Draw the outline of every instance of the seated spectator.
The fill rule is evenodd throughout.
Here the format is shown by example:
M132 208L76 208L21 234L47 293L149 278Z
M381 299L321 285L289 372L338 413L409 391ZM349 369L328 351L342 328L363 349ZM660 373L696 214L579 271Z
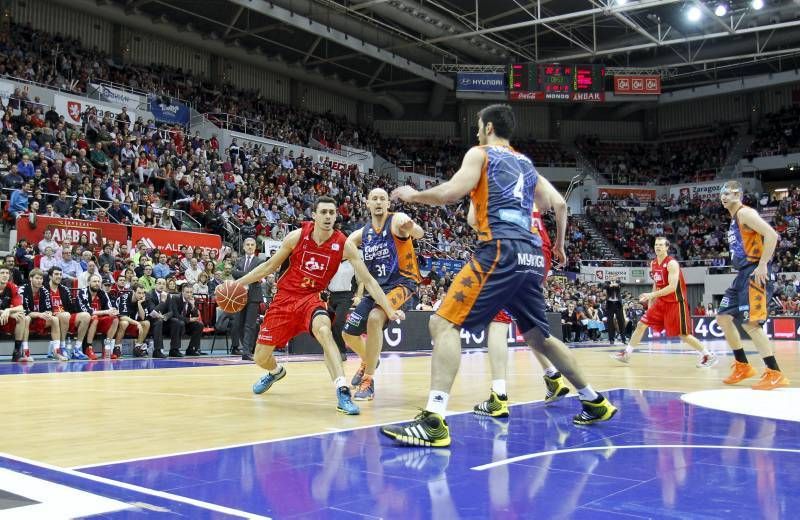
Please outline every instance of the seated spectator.
M199 311L195 303L193 293L193 287L188 283L183 285L180 293L170 297L169 310L167 314L171 339L169 357L181 357L185 355L180 351L182 337L186 334L191 338L185 354L191 356L201 355L200 347L203 325L200 319Z

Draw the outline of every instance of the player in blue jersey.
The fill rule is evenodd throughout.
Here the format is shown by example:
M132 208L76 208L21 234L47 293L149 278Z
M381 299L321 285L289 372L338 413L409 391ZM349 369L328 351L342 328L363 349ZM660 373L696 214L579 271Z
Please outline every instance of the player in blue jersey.
M415 446L446 447L451 441L448 426L443 417L461 358L459 327L471 330L485 329L500 310L505 309L514 317L528 344L545 356L578 390L583 410L572 419L575 424L589 424L610 419L618 410L589 385L566 346L550 337L542 285L545 265L541 239L532 231L531 218L534 203L546 208L555 188L537 173L530 159L512 149L509 142L516 123L509 105L490 105L479 112L478 123L479 146L472 147L465 156L458 172L448 181L421 193L406 185L393 191L392 197L412 203L440 205L454 202L469 194L474 208L478 244L472 257L454 279L442 305L429 323L434 342L431 389L426 407L412 423L381 428L383 433L401 443ZM567 215L564 211L558 218L553 258L563 258Z
M424 230L404 213L393 213L389 211L389 197L387 191L376 187L368 194L367 205L372 219L362 228L352 233L347 241L362 249L365 263L373 277L377 280L395 309L401 309L413 294L421 278L419 271L413 240L424 237ZM362 363L351 384L358 387L354 395L354 400L370 400L374 398L374 372L377 367L383 343L383 329L387 323L387 315L370 296L365 296L348 316L343 332L344 341L362 358ZM368 335L365 343L361 336L365 331Z
M717 320L735 357L730 376L722 381L727 384L735 384L756 375L756 370L747 360L734 319L740 322L745 332L749 335L764 361L766 367L761 380L751 387L757 390L769 390L790 385L789 380L780 370L775 357L775 349L762 327L768 316L768 308L772 295L774 276L772 272L772 258L779 239L778 233L753 209L741 203L743 192L739 181L727 181L720 192L721 202L732 218L728 233L728 238L732 264L738 272L730 288L726 290L718 311Z

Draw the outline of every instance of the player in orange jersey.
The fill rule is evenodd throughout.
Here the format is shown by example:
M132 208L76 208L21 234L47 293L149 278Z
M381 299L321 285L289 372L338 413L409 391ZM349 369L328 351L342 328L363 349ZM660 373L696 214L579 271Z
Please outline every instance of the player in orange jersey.
M750 337L763 359L766 367L760 382L751 387L758 390L768 390L789 385L789 380L779 369L775 356L775 349L762 327L768 316L768 306L772 296L774 277L772 270L772 258L780 236L754 209L742 204L742 187L738 181L727 181L720 193L721 202L732 218L728 234L732 265L738 272L730 288L726 290L718 311L717 320L735 357L730 376L722 382L729 384L735 384L756 374L756 370L748 363L734 319L740 322L744 330Z

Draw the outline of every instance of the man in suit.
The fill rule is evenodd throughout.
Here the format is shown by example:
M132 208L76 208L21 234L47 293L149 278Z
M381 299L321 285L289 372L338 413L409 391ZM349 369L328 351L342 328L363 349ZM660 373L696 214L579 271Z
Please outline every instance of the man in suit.
M200 347L203 325L200 319L199 311L194 301L192 285L185 283L182 287L181 293L170 297L169 302L169 317L168 321L171 337L169 357L184 357L180 350L182 336L187 333L190 337L190 342L185 355L194 356L201 355Z
M232 354L236 355L241 354L243 360L253 360L253 354L258 333L258 318L260 305L263 301L264 296L261 281L249 284L247 304L244 309L236 314L234 319L232 343ZM244 253L236 262L233 272L233 278L238 279L245 276L265 261L256 255L256 240L248 237L243 243Z
M158 278L155 282L155 287L147 293L144 304L148 322L150 322L150 333L154 342L153 358L167 358L163 351L163 330L164 324L168 322L171 317L170 310L170 299L169 294L166 290L166 280L163 278Z

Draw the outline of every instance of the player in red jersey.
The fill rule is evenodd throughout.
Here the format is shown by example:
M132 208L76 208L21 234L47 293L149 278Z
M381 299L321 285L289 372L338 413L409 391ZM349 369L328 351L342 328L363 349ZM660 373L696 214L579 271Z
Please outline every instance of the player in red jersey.
M508 357L508 330L512 320L511 315L501 310L487 329L487 348L492 376L491 393L490 398L474 406L473 412L478 415L486 415L494 417L508 417L506 381ZM556 369L547 357L533 349L534 356L544 371L544 379L546 387L545 402L550 403L557 401L569 393L562 374ZM544 285L552 265L553 247L538 207L534 205L532 213L531 228L533 232L541 238L544 261L544 277L542 284ZM468 223L474 223L474 209L471 204L468 216ZM553 204L558 204L558 199L549 201Z
M14 349L12 355L13 361L32 361L29 352L27 339L30 320L25 314L22 298L16 285L10 281L10 269L5 266L0 266L0 332L14 335Z
M53 266L48 269L49 289L52 311L58 318L60 322L60 340L59 349L48 354L48 357L57 359L61 361L67 360L71 355L75 359L89 359L82 353L80 348L76 348L74 353L67 348L67 334L75 334L78 345L82 344L87 334L91 316L85 312L76 312L76 304L71 295L71 291L61 283L63 274L62 269L57 266Z
M288 267L277 283L278 290L263 320L254 355L255 363L269 372L253 385L254 393L261 394L286 375L286 370L274 358L273 351L301 333L309 331L322 345L326 365L337 389L338 411L350 415L360 414L359 408L353 403L337 346L333 338L330 320L325 302L319 297L336 272L343 258L351 262L356 275L379 306L383 308L390 320L404 319L404 313L394 308L377 282L370 274L356 247L346 242L347 236L333 228L337 213L337 204L333 198L322 196L314 204L313 222L307 222L287 235L281 246L270 259L236 281L244 287L276 271L288 259Z
M651 261L650 275L653 280L652 292L647 292L640 295L640 303L648 305L647 312L639 322L626 348L612 355L612 359L624 364L629 364L632 351L640 342L648 326L655 332L666 331L666 337L678 337L701 354L696 367L713 367L718 361L716 355L708 351L699 340L691 334L691 317L688 304L686 284L678 262L667 253L671 242L665 237L656 237L654 245L656 258Z

